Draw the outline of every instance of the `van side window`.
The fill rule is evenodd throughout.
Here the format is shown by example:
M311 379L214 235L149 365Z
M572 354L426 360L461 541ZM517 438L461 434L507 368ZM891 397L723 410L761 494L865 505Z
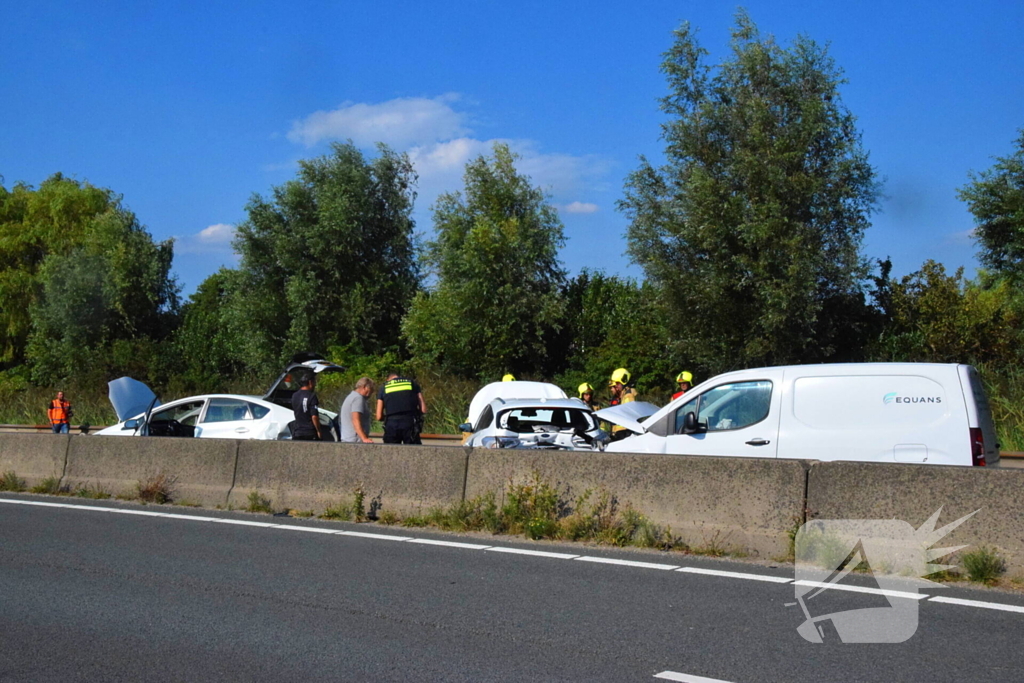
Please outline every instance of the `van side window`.
M695 411L698 423L702 425L710 432L740 429L762 421L767 417L770 409L772 386L771 381L749 381L722 385L707 391L680 407L676 414L676 433L682 433L683 421L687 412Z

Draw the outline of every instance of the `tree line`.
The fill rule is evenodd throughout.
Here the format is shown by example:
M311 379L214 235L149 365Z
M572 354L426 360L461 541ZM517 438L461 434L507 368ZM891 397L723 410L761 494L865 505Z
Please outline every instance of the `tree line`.
M544 191L517 169L517 156L502 144L466 164L463 190L442 194L432 208L432 236L420 244L412 216L418 178L408 156L380 144L373 155L339 142L325 155L300 162L295 178L249 201L233 242L240 266L212 274L184 303L170 270L174 245L155 241L116 193L56 173L37 187L0 185L0 392L26 386L96 385L125 373L177 392L214 390L246 378L266 380L296 351L316 350L345 365L421 367L463 379L494 380L503 374L559 380L564 386L603 381L615 367L628 366L643 393L668 390L677 371L689 368L700 379L721 371L763 365L870 360L968 362L981 366L995 392L1020 406L1024 380L1018 372L1024 342L1024 132L990 169L967 174L959 195L973 216L983 271L973 280L929 260L907 277L893 278L889 261L867 259L861 245L882 189L852 114L842 101L843 74L824 48L805 36L782 46L739 12L727 57L715 65L688 23L677 29L661 65L668 87L662 100L664 160L659 166L643 158L627 179L618 207L628 219L628 254L644 271L640 281L586 269L570 276L558 256L565 242L564 227Z

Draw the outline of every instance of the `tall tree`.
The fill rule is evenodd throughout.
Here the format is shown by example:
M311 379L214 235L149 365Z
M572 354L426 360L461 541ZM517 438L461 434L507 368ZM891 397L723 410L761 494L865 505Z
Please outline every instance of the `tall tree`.
M297 178L273 189L271 198L254 196L247 207L248 219L239 226L234 246L241 255L240 274L227 311L228 321L244 337L246 362L258 368L272 366L300 349L325 351L333 346L345 346L358 353L382 350L399 342L401 320L420 282L414 246L412 211L416 177L408 157L380 144L377 157L369 160L351 143L334 145L330 154L301 162Z
M708 52L698 44L693 28L683 23L661 65L671 92L661 100L661 109L672 118L662 128L667 163L658 169L642 158L640 168L630 175L620 207L631 220L627 234L631 256L662 291L673 314L671 328L691 356L711 371L762 364L815 361L842 356L842 339L849 336L848 318L860 316L865 308L862 285L867 269L858 249L878 192L874 172L862 148L854 118L840 99L841 73L824 49L802 36L787 49L761 34L745 12L739 12L732 35L731 56L714 68L705 63Z
M1024 277L1024 128L1015 142L1015 149L1011 155L997 159L992 167L980 173L970 173L971 182L958 191L959 198L966 203L976 222L975 235L981 249L980 260L997 275L1007 277L1019 285Z
M455 192L440 196L432 212L437 237L427 245L424 261L437 282L431 291L418 294L402 327L411 350L422 359L449 370L468 375L498 375L505 371L523 373L539 371L547 354L546 344L561 324L564 307L560 292L565 276L557 252L564 243L563 226L554 208L546 202L545 194L515 168L516 157L505 144L495 144L492 158L479 157L469 162L464 173L465 193Z
M36 381L50 383L94 372L105 374L121 371L147 359L153 344L168 335L176 321L178 287L169 273L174 249L171 241L156 244L134 214L122 206L120 198L111 192L55 174L35 190L22 183L0 194L0 364L10 367L26 361Z

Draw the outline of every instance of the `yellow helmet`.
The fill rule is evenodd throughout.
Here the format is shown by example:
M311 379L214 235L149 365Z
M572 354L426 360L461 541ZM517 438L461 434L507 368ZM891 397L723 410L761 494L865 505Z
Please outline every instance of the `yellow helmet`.
M593 394L594 390L592 386L588 383L581 383L578 388L578 394L582 399L583 394L588 393Z
M628 384L631 376L628 370L624 368L617 368L612 374L609 384L619 383Z
M692 384L693 376L691 372L687 371L682 371L676 378L676 382L679 383L684 382Z
M503 382L507 382L516 381L516 380L515 376L510 373L508 373L503 376L502 380Z

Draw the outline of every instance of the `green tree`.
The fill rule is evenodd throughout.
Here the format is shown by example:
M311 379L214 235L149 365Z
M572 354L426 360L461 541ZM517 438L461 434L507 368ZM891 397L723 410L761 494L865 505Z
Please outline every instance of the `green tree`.
M498 375L509 370L519 375L541 370L548 355L547 346L560 326L565 308L559 291L566 277L557 255L564 242L562 223L542 192L515 169L516 156L504 144L495 144L492 158L479 157L469 162L464 173L465 193L455 192L440 196L432 212L437 237L427 245L424 261L437 283L433 290L417 294L402 328L410 349L419 358L444 369L466 375Z
M230 294L231 303L224 312L226 323L243 336L244 346L241 351L246 363L261 369L270 369L295 352L305 350L325 351L332 346L345 346L359 353L379 351L399 343L401 320L419 284L411 215L416 177L408 157L380 145L377 157L369 160L351 143L334 145L330 154L301 162L297 178L273 189L271 199L255 195L247 207L248 219L239 226L234 246L242 257L236 287Z
M958 197L967 203L976 223L975 236L981 248L980 260L997 275L1008 277L1019 284L1024 276L1024 128L1015 142L1015 149L1011 155L997 159L993 167L980 173L969 173L971 182L959 190Z
M36 382L51 383L96 373L107 375L148 364L154 344L166 337L176 322L178 288L169 273L174 252L171 240L158 244L112 191L93 187L55 174L35 190L22 183L9 191L0 188L0 348L4 349L0 363L10 367L26 361Z
M181 314L181 324L174 334L175 355L180 361L177 369L183 389L193 391L211 391L223 387L224 383L241 374L245 367L242 360L244 353L237 327L228 323L233 293L240 290L238 282L240 274L237 270L223 268L203 281L182 307Z
M630 254L663 293L673 333L690 355L711 371L756 365L819 361L855 353L847 320L867 315L862 288L867 269L859 248L877 195L876 177L861 146L854 117L840 100L841 72L823 48L801 36L787 50L761 34L746 14L740 12L732 35L731 56L714 69L705 63L708 52L699 45L689 23L679 28L662 64L671 91L660 103L671 119L662 127L667 163L657 169L645 159L627 181L625 198L619 205L631 220L627 233Z

